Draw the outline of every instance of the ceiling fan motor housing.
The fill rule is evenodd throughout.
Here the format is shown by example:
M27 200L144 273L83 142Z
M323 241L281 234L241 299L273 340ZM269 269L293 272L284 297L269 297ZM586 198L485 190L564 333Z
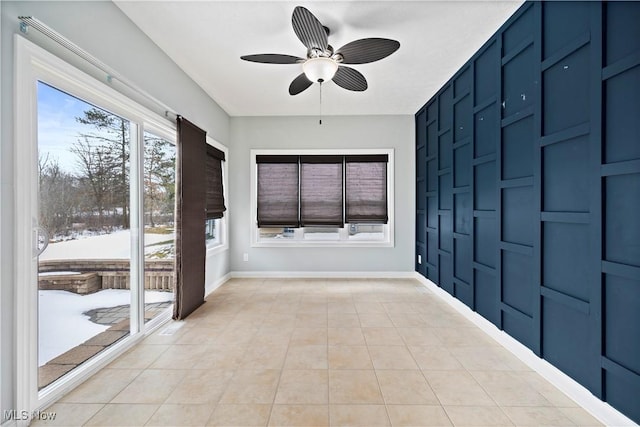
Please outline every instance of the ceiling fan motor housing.
M337 62L342 62L343 56L339 53L335 53L334 49L331 45L327 45L327 48L323 50L318 48L309 48L307 52L307 59L322 57L330 58Z

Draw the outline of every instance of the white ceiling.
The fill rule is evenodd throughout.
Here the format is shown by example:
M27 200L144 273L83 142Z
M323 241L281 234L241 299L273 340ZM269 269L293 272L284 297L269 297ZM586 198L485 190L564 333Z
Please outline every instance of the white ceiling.
M364 92L350 92L330 83L323 85L322 110L323 115L357 115L414 114L471 56L524 1L515 1L314 1L292 2L270 1L115 1L116 5L221 106L230 116L315 115L320 111L318 83L295 97L288 94L289 83L301 72L301 65L258 64L240 60L241 55L263 53L279 53L305 57L306 49L295 35L291 26L291 15L296 5L306 6L330 30L329 43L336 49L355 39L377 37L396 39L401 43L400 49L389 57L374 63L353 66L367 78L370 87Z

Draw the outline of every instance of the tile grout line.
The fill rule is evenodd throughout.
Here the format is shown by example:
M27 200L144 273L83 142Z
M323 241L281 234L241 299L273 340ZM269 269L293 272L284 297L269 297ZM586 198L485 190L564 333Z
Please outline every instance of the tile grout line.
M376 345L369 343L364 335L364 328L362 325L360 314L355 306L356 301L355 296L348 283L338 284L339 288L333 290L329 282L325 281L329 284L323 288L320 292L303 292L306 290L312 289L314 285L304 284L298 297L298 303L305 297L307 302L312 302L316 300L326 303L326 313L323 330L326 329L325 345L327 393L327 418L330 426L332 421L331 410L332 401L330 392L331 390L329 355L330 346L329 327L329 312L332 302L336 304L334 315L351 314L349 306L341 307L342 299L351 303L354 307L355 311L360 327L358 328L364 339L364 345L376 379L378 392L380 394L387 416L387 421L392 425L389 408L394 405L389 403L382 392L379 374L378 370L382 371L385 369L378 369L374 366L370 351L370 347ZM455 371L468 375L473 381L489 398L493 405L486 408L499 408L502 415L513 424L516 422L506 413L504 409L510 406L501 406L493 395L489 393L487 386L491 386L492 382L487 382L481 383L474 373L487 372L485 373L497 372L501 378L503 373L509 384L511 379L521 381L542 397L546 404L542 406L536 404L530 408L542 409L551 408L561 412L561 407L557 405L539 390L532 378L526 376L521 378L520 371L509 368L511 365L507 363L505 366L509 369L504 370L478 369L470 369L474 364L470 365L462 363L461 354L457 355L449 349L457 347L448 345L436 334L437 345L427 345L423 346L446 350L451 358L460 365L459 369L455 369ZM402 292L394 293L392 288L388 287L386 297L382 296L375 302L379 304L383 304L384 313L390 320L392 325L389 329L393 330L396 335L400 337L401 346L409 355L420 374L435 397L438 406L445 414L450 423L453 424L453 420L446 408L443 404L441 399L435 392L432 386L427 379L427 374L430 370L425 370L418 364L417 357L410 349L409 341L413 339L420 339L420 336L406 335L400 334L400 329L407 328L417 328L423 330L424 326L408 326L402 327L401 325L405 323L410 325L411 319L406 319L396 316L396 322L392 319L384 304L409 304L410 298L410 292L405 293L403 288ZM275 315L282 314L274 312L275 306L275 300L281 296L287 295L287 290L279 290L275 295L274 299L267 297L268 292L261 293L255 288L250 288L249 292L232 293L228 294L233 298L232 304L239 304L241 301L258 297L260 303L264 301L271 302L266 313L267 316ZM150 363L144 368L138 369L137 374L124 385L119 392L106 403L100 403L100 408L83 424L86 425L101 411L109 404L116 404L112 402L145 371L152 369L151 366L159 360L163 354L171 349L176 349L183 345L174 340L168 346L158 353ZM270 409L268 414L267 423L271 422L273 415L279 388L282 384L282 378L285 369L287 358L291 349L293 334L298 325L294 319L289 331L285 354L281 364ZM236 319L244 321L239 323L241 329L243 324L249 329L255 328L255 320L251 320L251 315L246 318L242 314L251 314L252 307L247 307L245 311L241 308L233 313L233 316L225 324L223 331L231 331L228 325ZM225 368L224 370L232 373L227 383L223 388L213 405L213 409L209 417L208 421L212 420L213 415L229 387L232 379L237 373L241 369L241 365L234 365L232 369ZM245 358L252 347L252 343L262 336L260 326L250 336L241 346L241 359ZM185 375L171 392L168 394L154 411L148 419L145 424L148 424L158 412L163 405L167 404L172 393L186 381L188 373ZM198 317L198 322L191 324L189 328L198 327L203 327L207 322ZM377 290L369 289L362 294L373 294L377 292L385 294L383 290ZM429 315L421 312L417 310L418 317L427 320ZM562 413L567 420L573 424L577 422L571 417ZM425 405L420 403L408 404L404 404L398 403L398 405L416 406ZM456 407L471 407L464 402L460 405L449 405ZM278 325L279 319L275 319L274 324L277 328L282 327L282 324ZM393 306L393 310L402 309L401 305ZM527 405L514 405L511 407L516 407L527 408ZM299 305L296 305L293 311L298 314ZM378 343L378 346L386 347L390 347L390 345ZM364 405L369 405L369 403L360 403L353 406ZM208 313L202 318L205 319L212 314ZM350 368L346 371L353 371L358 369ZM350 342L342 345L355 345ZM439 371L447 372L448 370L439 369ZM546 383L548 383L547 379L541 378ZM346 314L339 310L347 310ZM577 409L585 409L578 405ZM317 406L310 404L303 404L310 406ZM345 289L339 287L345 285ZM367 302L370 299L365 296ZM316 317L321 313L315 313ZM312 326L318 322L312 322ZM476 330L480 328L474 325ZM385 300L382 303L380 299ZM426 342L423 340L417 342ZM341 405L336 402L335 405ZM421 298L420 302L424 302Z

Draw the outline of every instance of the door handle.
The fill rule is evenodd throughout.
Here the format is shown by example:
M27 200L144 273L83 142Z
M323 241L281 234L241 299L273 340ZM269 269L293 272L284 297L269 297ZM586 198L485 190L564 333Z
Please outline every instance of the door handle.
M49 234L46 229L38 225L35 229L36 239L36 252L37 252L36 256L40 256L47 248L49 244L49 240L50 238Z

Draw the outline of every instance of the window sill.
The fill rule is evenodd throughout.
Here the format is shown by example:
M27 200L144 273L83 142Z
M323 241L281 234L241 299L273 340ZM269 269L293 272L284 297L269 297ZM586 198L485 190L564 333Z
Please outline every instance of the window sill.
M207 246L206 255L207 257L219 254L220 253L227 251L229 248L229 246L224 244L220 244L220 245L211 246Z
M307 240L305 241L296 241L286 242L282 241L276 242L252 242L251 247L289 248L298 248L311 247L315 248L322 247L332 247L355 248L394 248L394 243L386 241L376 242L371 241L367 242L363 241L354 241L350 242L344 241L311 241Z

